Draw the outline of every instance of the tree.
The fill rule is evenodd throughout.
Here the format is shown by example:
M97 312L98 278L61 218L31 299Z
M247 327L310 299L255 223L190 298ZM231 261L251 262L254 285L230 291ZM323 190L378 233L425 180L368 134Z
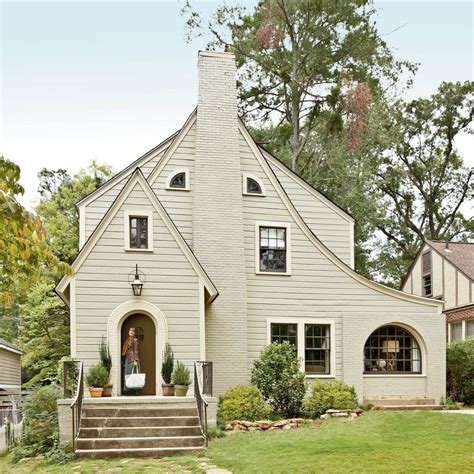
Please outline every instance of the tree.
M474 82L442 83L437 92L427 99L418 99L407 103L399 102L390 117L391 144L385 151L382 163L377 173L377 184L384 209L376 218L375 225L388 241L382 248L378 264L378 271L396 281L403 276L413 259L423 240L467 240L474 237L474 221L463 213L463 206L473 198L473 170L465 167L455 143L461 134L473 134L474 92Z
M20 175L20 168L15 164L1 156L0 161L0 295L0 305L11 306L14 300L14 296L24 291L38 280L43 272L48 268L63 273L67 273L71 271L68 265L62 262L50 249L46 240L46 232L40 218L30 213L17 201L16 196L25 192L19 183Z
M212 39L209 47L222 47L235 53L238 64L241 108L243 116L249 121L257 120L260 128L266 124L270 133L277 132L280 147L283 137L287 140L285 150L290 152L290 165L295 172L304 172L307 165L318 158L318 148L311 145L313 128L325 113L331 112L330 130L341 126L345 114L353 115L351 125L356 143L363 124L363 116L373 98L382 96L389 85L397 82L400 71L406 68L412 72L416 69L413 64L396 61L387 45L376 29L374 18L376 12L370 0L349 0L345 1L325 0L302 1L298 0L266 0L259 2L251 13L246 13L244 7L224 5L217 8L214 16L205 27L200 14L187 2L182 14L187 15L188 39L194 34L209 33ZM344 110L344 104L350 104L348 112Z

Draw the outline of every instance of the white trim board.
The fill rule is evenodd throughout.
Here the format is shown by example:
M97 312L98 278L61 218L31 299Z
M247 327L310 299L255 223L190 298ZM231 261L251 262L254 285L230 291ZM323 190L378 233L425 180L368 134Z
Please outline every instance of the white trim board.
M117 213L136 184L140 185L162 220L176 241L198 276L205 286L210 296L211 301L218 295L218 291L178 230L147 181L139 168L137 168L119 194L116 199L85 244L71 266L75 273L78 271L110 223ZM69 284L73 277L65 275L57 285L56 290L64 300L64 292Z
M365 286L382 293L395 298L419 304L423 304L429 306L434 306L438 308L438 313L441 313L444 301L440 300L434 300L414 295L410 295L401 291L393 289L367 279L357 273L343 262L326 247L314 234L302 218L289 198L267 161L241 121L239 121L239 128L245 140L257 159L274 188L294 220L296 224L319 251L330 261L349 276Z
M176 191L190 191L190 172L189 168L178 168L174 170L167 176L166 181L165 189L167 190ZM185 175L185 187L182 188L178 187L173 187L171 186L171 182L176 175L181 174L179 173L184 173Z
M17 349L14 348L4 344L0 344L0 349L1 349L17 354L21 356L23 353L21 350Z

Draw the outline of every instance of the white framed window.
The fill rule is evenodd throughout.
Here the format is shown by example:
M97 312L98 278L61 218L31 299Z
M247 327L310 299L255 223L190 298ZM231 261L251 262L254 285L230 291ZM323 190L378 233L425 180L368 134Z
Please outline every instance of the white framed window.
M287 223L263 221L255 221L255 270L257 274L284 275L291 275L291 224Z
M190 172L188 168L181 168L175 170L168 175L166 182L166 190L185 191L190 191Z
M266 192L265 187L262 181L256 176L252 174L247 173L243 173L243 178L242 182L243 190L243 195L255 196L259 196L263 197L266 196Z
M301 370L305 373L307 378L335 378L335 322L333 319L321 318L290 318L276 317L274 318L267 318L267 344L274 342L282 342L287 341L294 346L298 357L301 361Z
M124 247L125 251L149 252L153 252L153 212L148 210L124 210Z

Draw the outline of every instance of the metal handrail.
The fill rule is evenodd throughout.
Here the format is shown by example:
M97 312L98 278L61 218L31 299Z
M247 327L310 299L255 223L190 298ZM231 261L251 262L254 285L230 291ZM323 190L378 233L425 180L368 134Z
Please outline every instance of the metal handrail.
M202 364L201 360L194 363L194 394L196 399L199 417L201 428L202 433L205 439L205 443L206 447L208 446L207 425L207 410L208 404L204 398L203 399L203 394L201 382L198 371L198 364Z
M83 397L84 397L84 391L83 368L83 363L81 360L79 368L78 382L76 389L76 394L74 399L70 406L72 411L72 437L73 451L75 448L76 439L79 434L81 418Z

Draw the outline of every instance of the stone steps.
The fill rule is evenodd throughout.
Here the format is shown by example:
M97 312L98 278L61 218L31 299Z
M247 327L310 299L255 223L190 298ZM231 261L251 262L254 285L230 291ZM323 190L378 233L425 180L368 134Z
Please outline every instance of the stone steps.
M199 421L196 403L194 399L173 402L148 399L142 401L137 397L131 400L123 399L109 399L105 401L101 400L96 403L92 400L87 400L83 406L79 435L76 441L76 455L80 458L141 457L149 456L156 457L189 452L203 449L205 441Z

